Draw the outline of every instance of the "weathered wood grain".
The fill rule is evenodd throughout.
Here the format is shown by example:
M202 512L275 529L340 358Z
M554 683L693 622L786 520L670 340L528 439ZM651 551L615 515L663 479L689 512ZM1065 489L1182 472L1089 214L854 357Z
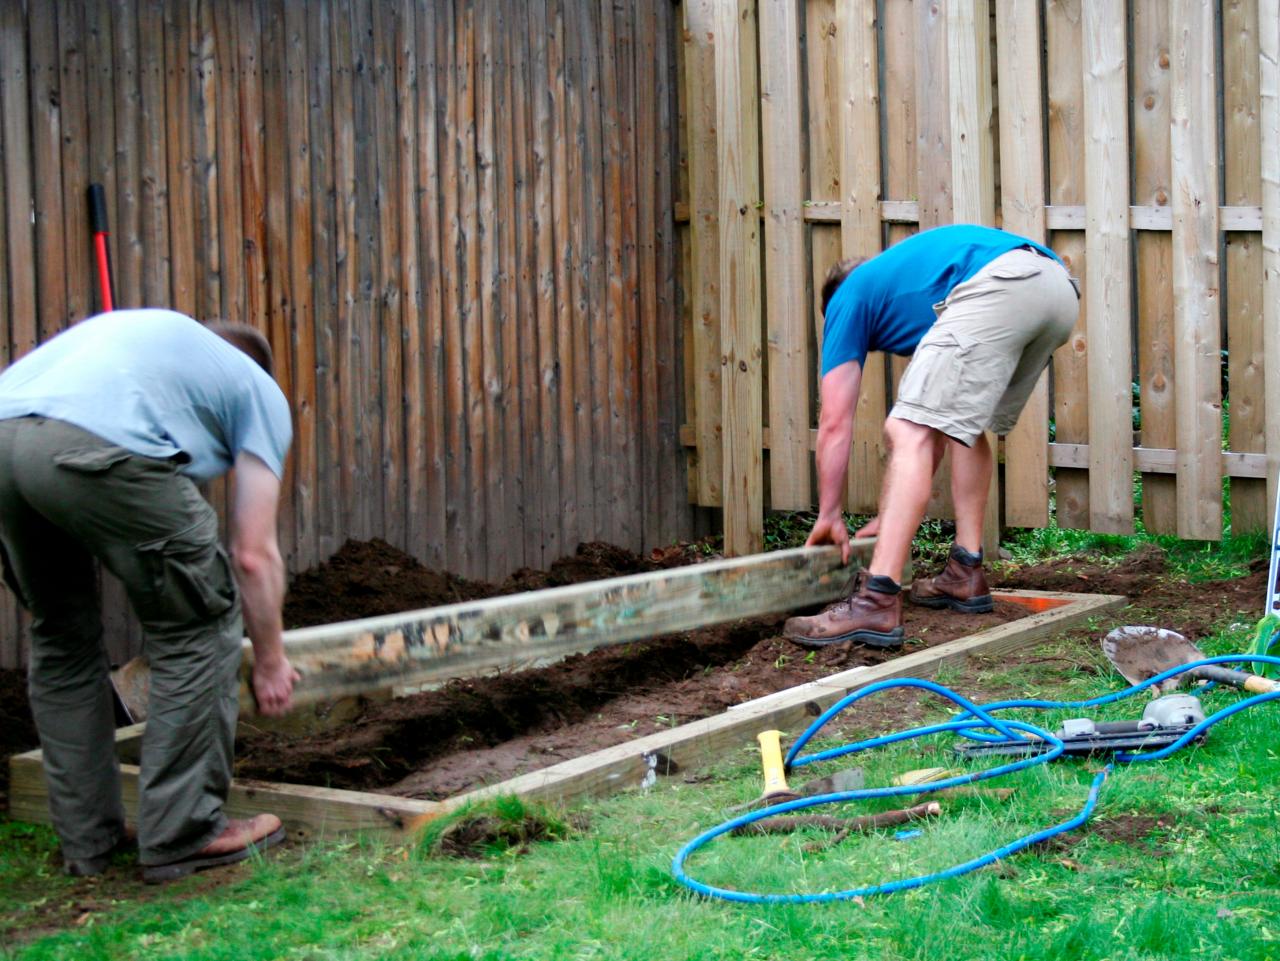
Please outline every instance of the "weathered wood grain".
M1276 0L1259 0L1259 123L1261 130L1262 163L1261 167L1263 224L1262 235L1264 282L1263 305L1266 407L1273 414L1267 419L1266 435L1268 503L1275 503L1280 489L1280 419L1273 415L1280 407L1280 2Z

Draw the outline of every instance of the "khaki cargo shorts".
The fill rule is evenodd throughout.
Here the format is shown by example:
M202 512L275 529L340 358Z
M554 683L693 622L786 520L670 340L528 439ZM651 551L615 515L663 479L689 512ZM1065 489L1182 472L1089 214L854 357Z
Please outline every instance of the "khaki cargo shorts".
M1011 431L1054 350L1067 341L1077 319L1079 296L1075 283L1060 263L1027 247L998 256L973 276L952 289L944 302L933 306L938 319L919 344L900 382L898 397L889 416L931 427L969 447L986 429L1002 435Z

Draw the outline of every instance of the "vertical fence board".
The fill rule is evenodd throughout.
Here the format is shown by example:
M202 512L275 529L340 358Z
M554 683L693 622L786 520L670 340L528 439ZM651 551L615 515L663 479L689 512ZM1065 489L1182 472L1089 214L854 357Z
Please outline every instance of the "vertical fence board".
M875 256L882 248L879 83L875 0L839 4L836 12L838 114L839 122L838 152L841 205L841 256ZM886 414L886 356L878 352L865 357L850 452L848 502L849 510L874 512L878 503L885 462L883 425Z
M195 217L193 203L194 188L190 50L191 46L191 0L180 0L163 5L165 136L167 140L167 207L171 265L169 302L163 305L188 314L196 313Z
M217 96L215 36L209 0L196 0L190 8L188 52L192 127L191 157L192 173L193 236L191 240L194 263L193 286L194 316L201 320L222 317L224 313L222 296L221 221L219 206L219 189L220 171L217 153L217 117L220 107Z
M58 25L56 17L47 15L33 17L29 22L30 78L32 143L32 170L39 173L34 179L34 201L35 249L41 253L36 259L36 284L39 291L38 310L38 341L44 341L64 328L67 320L67 282L65 252L63 240L63 200L60 178L51 174L61 169L61 101L58 55Z
M4 189L3 198L6 240L5 268L8 280L4 295L8 297L10 321L6 334L9 347L7 360L17 359L35 346L38 334L37 317L43 312L37 297L37 278L43 274L30 268L36 262L36 233L33 229L36 207L33 180L33 142L31 121L34 115L28 96L37 84L35 59L29 62L25 44L27 33L20 3L0 3L0 132L4 145Z
M1174 400L1172 247L1169 233L1142 231L1135 236L1138 328L1139 393L1142 447L1172 448L1176 445ZM1134 204L1167 208L1170 201L1169 38L1169 10L1166 3L1134 3L1132 10L1132 99ZM1145 529L1154 533L1173 533L1176 529L1176 476L1147 473L1142 476L1142 516Z
M999 93L1001 208L1004 228L1040 243L1047 241L1045 205L1045 154L1042 92L1042 33L1038 5L1014 0L996 0L998 60L997 88ZM1005 523L1011 526L1040 527L1048 526L1048 371L1041 377L1016 426L1006 438L1004 474Z
M543 558L558 556L562 548L565 528L562 521L565 498L561 448L564 442L560 417L561 374L557 362L555 220L553 178L553 124L551 114L550 66L547 54L548 19L545 0L533 0L529 8L530 35L541 41L530 45L529 84L535 92L531 109L534 186L533 215L535 235L536 316L540 423L544 425L541 454L543 537Z
M1218 539L1221 530L1220 389L1220 331L1217 123L1214 4L1208 0L1173 0L1171 5L1172 45L1171 155L1172 159L1176 397L1179 484L1177 501L1178 533L1184 537Z
M93 293L90 234L86 188L90 171L89 156L90 146L88 112L88 93L86 79L84 6L80 2L58 2L59 86L61 153L58 171L62 180L63 243L66 297L66 325L77 322L95 312L97 308Z
M1084 57L1087 68L1084 75L1085 179L1087 221L1086 252L1089 273L1087 315L1088 335L1090 528L1109 533L1129 533L1133 530L1130 307L1129 176L1127 61L1123 0L1085 0L1083 12Z
M1238 452L1266 452L1265 369L1262 291L1262 250L1258 233L1233 232L1226 235L1226 287L1229 436L1229 449ZM1224 48L1222 87L1224 102L1224 200L1227 205L1261 205L1261 140L1258 119L1259 91L1258 0L1236 0L1222 6ZM1235 532L1270 528L1270 505L1266 502L1266 479L1233 478L1230 483L1231 527Z
M141 152L139 148L142 68L139 52L138 5L134 0L114 0L112 21L113 73L110 84L115 96L116 131L116 183L106 187L115 191L116 205L112 228L112 266L117 308L143 306L143 250L141 224ZM224 42L230 42L233 31L223 30ZM222 111L234 120L235 111L225 106ZM237 183L237 177L224 178L224 183Z
M117 155L115 105L113 82L116 70L113 58L113 40L112 11L110 5L99 3L86 6L83 59L87 98L88 180L102 185L108 214L108 226L113 227L118 222L115 163ZM88 290L87 294L88 314L104 310L96 274L91 261L92 248L86 244ZM113 237L108 235L108 248L113 247ZM86 217L86 236L92 235ZM82 198L81 205L87 211L87 198Z
M802 112L799 13L796 0L760 0L760 35L771 39L761 45L761 101L762 169L767 273L765 279L768 354L768 420L771 434L770 455L770 506L774 509L807 509L811 504L812 471L809 438L809 337L803 305L805 293L804 194L801 116Z
M1263 227L1262 235L1264 279L1263 306L1266 400L1266 408L1271 414L1267 422L1268 503L1275 503L1280 485L1280 418L1274 415L1280 408L1280 0L1259 0L1259 83L1260 97L1259 116L1261 132L1262 163L1261 167Z
M688 99L690 219L692 276L689 292L693 319L694 423L697 442L697 504L716 506L723 504L722 400L719 332L720 328L718 162L716 115L715 46L718 39L714 21L716 0L685 0L685 64Z
M721 355L723 360L725 554L732 556L760 551L763 533L763 504L760 257L760 217L755 205L759 192L759 172L756 151L756 43L753 0L718 3L715 13L716 116L720 246Z
M947 9L947 51L951 122L951 177L954 214L957 221L993 225L995 221L995 171L992 126L993 110L990 62L990 12L988 0L952 0ZM997 468L991 474L983 521L983 547L994 557L1000 540L999 472ZM994 456L997 451L997 439L988 431L986 438Z
M1080 0L1048 0L1045 11L1046 41L1048 56L1047 73L1049 150L1049 200L1054 205L1083 204L1085 194L1083 104L1083 74ZM1072 274L1082 281L1081 314L1068 344L1054 354L1054 407L1055 439L1060 442L1084 443L1088 442L1088 420L1087 337L1089 289L1084 237L1078 231L1055 231L1051 236L1051 247L1063 258ZM1055 467L1056 518L1061 527L1087 529L1089 516L1089 483L1086 471Z

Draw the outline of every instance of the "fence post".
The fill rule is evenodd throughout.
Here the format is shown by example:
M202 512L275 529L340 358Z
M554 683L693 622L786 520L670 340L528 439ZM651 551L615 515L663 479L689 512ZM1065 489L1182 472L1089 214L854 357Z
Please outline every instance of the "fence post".
M1275 504L1280 483L1280 343L1280 0L1259 0L1260 92L1259 122L1261 127L1264 288L1263 292L1266 418L1266 442L1268 469L1267 504Z

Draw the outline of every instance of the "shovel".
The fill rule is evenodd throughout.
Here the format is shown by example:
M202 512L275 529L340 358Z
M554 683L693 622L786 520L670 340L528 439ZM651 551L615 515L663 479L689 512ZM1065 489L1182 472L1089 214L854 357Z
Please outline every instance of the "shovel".
M1147 626L1126 626L1111 631L1102 641L1102 650L1110 662L1130 684L1139 684L1172 668L1203 659L1203 653L1181 634L1167 629ZM1221 683L1255 693L1264 693L1280 689L1280 683L1255 675L1217 665L1205 665L1186 673L1199 679ZM1167 678L1158 684L1159 693L1171 692L1177 688L1185 675Z

